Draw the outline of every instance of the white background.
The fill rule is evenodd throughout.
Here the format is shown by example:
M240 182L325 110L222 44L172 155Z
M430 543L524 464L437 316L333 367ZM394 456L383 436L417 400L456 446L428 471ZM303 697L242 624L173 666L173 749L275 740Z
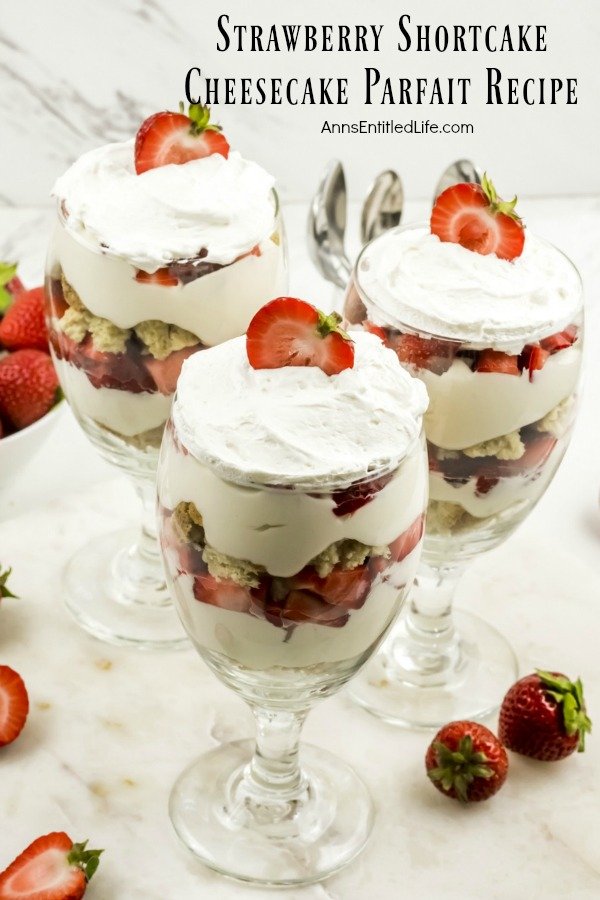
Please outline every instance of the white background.
M295 4L269 0L210 2L206 0L10 0L3 4L0 25L0 204L29 205L46 204L53 179L86 148L133 135L144 116L162 108L173 108L184 95L184 77L190 66L200 66L205 74L224 76L348 76L353 103L348 108L224 106L217 113L233 145L271 170L279 179L284 200L305 200L313 191L323 164L334 155L345 161L351 195L359 197L376 171L392 166L400 171L410 197L428 197L444 165L459 156L471 156L492 174L502 192L524 195L587 194L600 192L600 168L596 165L598 124L600 5L596 0L506 0L499 2L464 0L379 0L365 4L343 0L306 0ZM217 16L228 12L232 23L384 24L381 53L217 53ZM397 18L404 13L411 14L411 24L547 24L547 53L397 53ZM364 68L371 64L392 77L461 76L473 78L470 106L361 107ZM571 107L484 106L485 66L498 66L506 76L577 76L579 104ZM475 135L421 136L320 136L320 127L326 115L337 120L361 117L473 122Z

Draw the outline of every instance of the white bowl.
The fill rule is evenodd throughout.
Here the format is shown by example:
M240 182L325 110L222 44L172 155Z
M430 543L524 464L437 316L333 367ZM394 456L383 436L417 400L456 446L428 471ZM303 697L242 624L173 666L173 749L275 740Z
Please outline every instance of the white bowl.
M0 439L0 489L11 481L20 469L24 467L41 447L59 419L65 404L64 398L57 404L43 417L20 431Z

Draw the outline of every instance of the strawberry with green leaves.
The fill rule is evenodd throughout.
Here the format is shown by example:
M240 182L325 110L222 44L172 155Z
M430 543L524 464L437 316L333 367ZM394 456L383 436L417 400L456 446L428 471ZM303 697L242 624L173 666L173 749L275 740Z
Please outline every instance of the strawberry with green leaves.
M11 592L7 582L12 572L12 568L9 568L3 571L0 563L0 600L7 597L12 598L17 598L17 595Z
M13 298L25 289L17 274L17 263L0 262L0 317L4 315L13 302Z
M0 900L79 900L84 896L88 884L98 867L101 850L87 849L87 841L82 843L74 843L65 832L54 832L35 839L0 875Z
M510 750L535 759L545 761L557 761L565 758L576 751L583 752L585 748L585 735L591 731L592 723L587 714L581 679L572 681L560 673L538 670L518 681L508 691L502 703L499 721L499 737Z
M501 199L488 176L484 175L481 184L461 183L451 186L441 193L434 203L430 221L430 229L441 241L455 243L481 255L496 254L500 259L513 260L523 252L525 235L523 222L515 211L517 198L507 202Z
M144 121L137 132L134 151L136 173L140 175L151 169L171 164L179 164L217 154L227 158L229 153L229 144L220 126L210 122L210 109L200 104L190 104L187 116L183 111L183 103L181 103L179 112L162 111L152 115Z
M495 794L505 782L508 770L508 758L503 745L489 729L478 723L467 721L456 721L443 726L438 732L429 746L426 755L426 768L429 779L440 792L463 803L483 801Z
M47 352L49 340L45 316L45 301L44 288L42 286L29 290L20 292L0 322L0 346L10 350L29 349L36 349Z

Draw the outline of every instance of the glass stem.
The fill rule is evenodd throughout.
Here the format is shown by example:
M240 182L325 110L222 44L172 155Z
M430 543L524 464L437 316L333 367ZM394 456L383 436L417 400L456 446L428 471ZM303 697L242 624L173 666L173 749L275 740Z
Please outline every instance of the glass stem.
M463 566L458 564L435 566L421 564L413 588L405 621L405 633L391 645L392 664L402 681L420 687L438 687L447 684L460 666L460 648L459 637L455 631L452 616L452 605L457 585L463 572Z
M136 546L136 551L140 558L151 564L160 565L160 554L157 537L156 510L156 494L155 483L149 479L136 477L133 481L134 487L142 505L142 519L140 536Z
M254 755L246 771L246 787L257 797L264 799L267 795L274 800L287 801L298 799L306 787L299 762L299 743L300 735L308 710L296 711L285 711L261 708L253 705L252 709L256 723L256 745Z

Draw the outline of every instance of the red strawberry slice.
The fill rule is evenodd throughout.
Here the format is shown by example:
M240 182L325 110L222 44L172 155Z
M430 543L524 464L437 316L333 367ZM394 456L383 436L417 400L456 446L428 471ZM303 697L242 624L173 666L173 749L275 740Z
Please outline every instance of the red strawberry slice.
M183 103L178 114L167 111L156 113L145 120L140 127L136 136L135 149L135 167L138 175L150 169L170 164L182 164L192 160L204 158L215 153L227 158L229 153L229 143L221 132L220 127L211 123L209 108L196 103L189 106L189 116L183 115Z
M311 591L297 590L291 590L283 602L266 601L264 613L267 620L278 627L286 627L296 624L309 623L322 625L330 627L342 627L348 621L349 613L340 611L339 607L325 602Z
M46 300L48 305L48 314L56 319L60 320L69 308L69 306L64 298L62 285L59 279L48 278L45 287Z
M335 375L348 368L352 368L354 363L354 345L349 336L340 329L341 317L335 312L327 315L305 301L290 297L279 297L266 304L254 316L248 328L246 342L248 360L254 369L280 368L290 366L315 366L320 368L328 375Z
M58 394L58 381L54 367L48 354L39 350L28 349L16 351L0 360L0 417L18 430L26 427L44 416L56 402Z
M367 320L363 322L363 329L368 332L380 338L384 345L389 346L388 341L388 336L387 332L384 328Z
M145 284L154 284L162 286L176 286L178 283L178 279L170 273L168 268L161 268L152 273L148 273L142 270L137 270L136 273L135 278L137 282Z
M552 354L561 350L569 347L574 343L577 338L578 328L574 325L570 325L568 328L561 332L549 336L541 340L540 344L542 348Z
M54 832L38 838L29 845L0 875L0 900L80 900L84 895L89 881L98 867L101 850L86 850L87 842L74 844L65 832Z
M397 332L388 337L388 346L395 350L401 363L405 365L410 365L420 369L427 369L436 374L442 374L448 370L459 348L458 344L433 338L429 339L422 338L414 334Z
M557 439L551 435L546 433L540 433L532 438L526 435L525 444L525 452L519 460L509 461L507 462L520 473L526 473L541 467L545 464L557 443Z
M519 364L519 357L516 355L510 355L503 352L490 349L485 349L478 354L474 367L476 372L487 373L495 373L520 376L521 372Z
M329 575L320 577L312 566L307 567L291 579L292 588L304 591L308 590L316 594L327 603L349 609L358 609L363 606L368 594L371 584L371 579L367 565L363 565L350 569L343 569L335 567Z
M162 360L155 359L151 356L142 357L145 366L152 378L158 391L165 396L170 396L175 392L178 378L185 360L204 346L199 342L197 345L185 348L172 352L169 356Z
M499 477L481 475L477 478L475 491L477 496L483 496L490 492L499 482Z
M534 376L534 372L542 369L546 361L550 355L549 351L537 345L526 345L519 358L519 362L520 368L529 371L529 380L533 382Z
M0 746L4 746L13 742L20 734L25 724L29 709L29 700L25 685L19 674L9 667L2 665L0 669Z
M229 579L218 579L206 572L195 576L193 590L196 600L221 608L237 612L249 612L252 599L252 592L256 591L257 598L261 597L266 590L266 586L255 589L246 588Z
M431 232L444 242L456 243L472 251L485 255L494 253L502 259L512 260L521 255L524 244L524 227L522 221L515 212L517 197L508 203L500 199L490 179L485 174L481 185L462 183L451 186L441 193L433 207L430 222Z
M77 367L84 371L93 386L97 388L105 387L117 390L122 390L132 393L153 392L155 388L154 380L147 371L143 363L143 358L132 349L128 349L125 353L112 353L99 350L94 347L92 336L88 335L84 341L70 349L70 355L66 357ZM59 339L62 346L64 334Z
M421 513L414 521L389 547L391 561L400 562L412 552L420 541L424 531L425 515Z
M371 502L378 492L384 488L391 479L394 473L392 472L371 480L357 483L346 488L334 491L332 494L334 505L333 514L339 517L351 515L368 503Z
M28 348L48 351L48 334L45 318L45 298L43 286L19 294L0 322L0 344L11 350L24 349Z

